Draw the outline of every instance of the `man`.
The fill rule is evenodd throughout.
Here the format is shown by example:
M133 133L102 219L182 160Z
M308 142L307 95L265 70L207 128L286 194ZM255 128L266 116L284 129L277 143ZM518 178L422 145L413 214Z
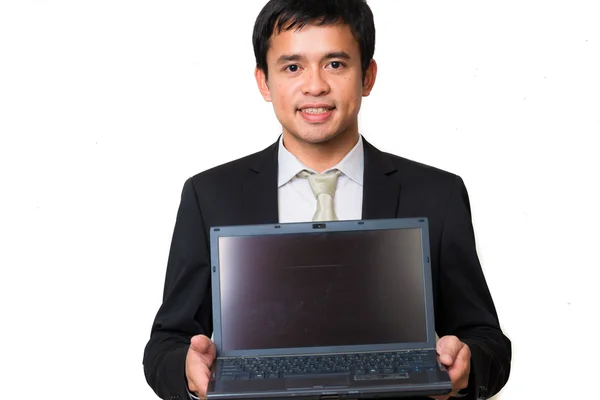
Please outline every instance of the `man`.
M362 97L369 95L376 79L377 65L374 59L375 30L371 11L364 0L270 0L259 15L254 28L253 41L257 65L254 76L265 100L272 103L276 115L282 126L282 134L275 144L262 151L201 173L187 180L184 185L167 267L163 303L157 314L144 355L144 371L149 384L162 399L181 399L203 397L208 383L210 366L215 356L214 345L209 338L213 332L208 240L210 226L309 221L326 206L331 219L368 219L425 216L429 218L436 329L440 338L437 347L441 362L447 366L453 383L453 395L471 399L491 397L505 385L510 371L511 343L501 331L493 302L477 257L467 192L459 176L379 151L359 134L358 117ZM326 177L333 172L335 192L329 202L317 201L304 171Z

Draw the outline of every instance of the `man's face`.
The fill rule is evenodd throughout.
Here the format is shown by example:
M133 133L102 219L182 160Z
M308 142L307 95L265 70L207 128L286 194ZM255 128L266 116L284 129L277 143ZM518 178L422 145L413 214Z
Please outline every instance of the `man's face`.
M359 44L354 38L348 25L339 24L321 27L310 24L299 30L292 29L272 36L270 49L267 54L268 81L262 71L257 69L255 76L264 99L273 103L274 111L283 128L284 137L308 143L321 143L326 142L340 135L353 135L358 133L358 114L363 96L368 96L375 81L376 65L373 60L367 71L365 82L363 84Z

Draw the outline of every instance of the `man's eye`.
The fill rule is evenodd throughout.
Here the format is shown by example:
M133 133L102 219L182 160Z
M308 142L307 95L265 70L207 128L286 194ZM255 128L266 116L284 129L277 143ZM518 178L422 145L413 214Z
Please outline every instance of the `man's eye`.
M296 65L291 65L286 68L291 72L297 72L299 67Z
M330 66L334 69L338 69L343 67L343 63L336 61L332 61L334 62L331 62Z

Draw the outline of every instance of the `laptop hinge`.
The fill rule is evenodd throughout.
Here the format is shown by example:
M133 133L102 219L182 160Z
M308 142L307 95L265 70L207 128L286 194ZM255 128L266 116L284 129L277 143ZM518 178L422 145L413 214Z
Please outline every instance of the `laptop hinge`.
M303 353L280 354L258 355L247 355L225 356L218 356L217 358L222 360L233 359L245 358L249 359L256 358L266 358L270 357L274 358L283 357L291 357L312 356L344 354L376 353L393 352L399 352L403 351L407 352L414 351L435 351L435 347L426 347L422 348L398 349L374 350L348 351L331 352Z

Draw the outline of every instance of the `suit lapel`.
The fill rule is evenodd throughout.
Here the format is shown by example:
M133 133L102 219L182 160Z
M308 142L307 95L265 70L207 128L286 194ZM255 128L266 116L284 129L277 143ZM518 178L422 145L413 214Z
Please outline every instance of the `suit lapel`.
M278 141L263 151L257 154L255 159L249 169L247 178L243 182L242 192L243 196L244 212L243 216L247 224L263 224L278 223L278 197L277 190L278 154Z
M362 219L374 219L395 218L398 214L399 199L401 186L398 177L397 169L386 155L371 145L363 138L364 148L364 163L363 198Z

